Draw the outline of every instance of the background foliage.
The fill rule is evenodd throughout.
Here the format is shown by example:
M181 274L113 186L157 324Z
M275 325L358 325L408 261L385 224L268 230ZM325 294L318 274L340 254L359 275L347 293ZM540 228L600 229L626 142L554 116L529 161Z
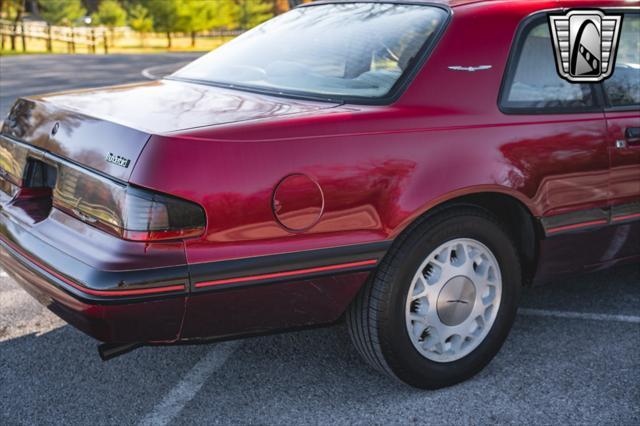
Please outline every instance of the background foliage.
M195 46L198 35L213 31L236 30L240 31L249 29L294 6L309 0L0 0L0 17L13 22L16 28L22 20L44 20L50 25L71 27L100 26L108 28L110 33L110 44L113 45L116 35L115 29L126 26L139 33L140 45L144 45L145 36L150 33L159 33L164 35L167 48L172 47L176 34L190 38L191 47Z

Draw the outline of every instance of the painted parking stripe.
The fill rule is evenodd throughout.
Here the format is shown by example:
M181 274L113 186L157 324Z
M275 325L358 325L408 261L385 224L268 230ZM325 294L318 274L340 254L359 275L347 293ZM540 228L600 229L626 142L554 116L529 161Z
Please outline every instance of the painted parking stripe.
M239 345L238 341L218 343L200 360L191 369L165 396L154 408L154 409L141 420L139 424L144 426L151 425L157 426L169 424L196 395L203 385L216 370L223 366Z
M152 80L156 80L161 79L165 76L171 74L180 68L181 68L192 61L181 61L174 63L166 64L149 67L141 71L141 75L146 78Z
M159 77L154 74L153 73L153 69L156 67L150 67L141 71L141 75L146 78L151 80L155 80L159 78Z
M578 319L587 320L621 322L637 324L640 324L640 316L621 315L611 314L584 313L580 312L559 311L540 309L534 309L522 308L518 310L519 314L526 316L552 317L557 318Z

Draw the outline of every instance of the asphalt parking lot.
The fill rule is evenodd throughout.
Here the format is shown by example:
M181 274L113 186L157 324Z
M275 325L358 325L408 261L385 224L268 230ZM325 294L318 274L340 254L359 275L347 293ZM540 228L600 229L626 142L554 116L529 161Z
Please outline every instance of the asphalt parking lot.
M32 299L0 270L0 424L289 424L591 424L640 425L640 265L632 265L561 280L524 292L519 316L511 334L499 355L484 371L468 382L440 391L418 391L382 377L361 361L351 345L345 325L203 346L143 348L106 363L99 361L95 341L66 325ZM0 113L4 117L16 96L135 81L163 74L197 55L161 55L65 56L21 56L0 58Z

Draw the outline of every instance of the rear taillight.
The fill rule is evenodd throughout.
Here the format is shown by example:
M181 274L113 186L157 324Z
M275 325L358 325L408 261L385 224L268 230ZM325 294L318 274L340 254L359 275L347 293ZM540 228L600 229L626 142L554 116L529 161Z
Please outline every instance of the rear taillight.
M53 206L87 223L127 240L142 241L170 240L196 237L202 235L205 229L206 221L203 209L197 204L170 196L127 185L121 184L71 165L60 165L58 169L57 183L53 192Z

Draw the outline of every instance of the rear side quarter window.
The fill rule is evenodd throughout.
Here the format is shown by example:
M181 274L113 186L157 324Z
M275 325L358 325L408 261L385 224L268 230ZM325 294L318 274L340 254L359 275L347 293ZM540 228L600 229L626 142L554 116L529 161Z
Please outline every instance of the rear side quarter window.
M540 14L522 23L517 33L508 62L498 102L500 108L504 113L537 114L591 112L599 110L594 84L581 84L569 83L557 74L552 41L546 14Z

